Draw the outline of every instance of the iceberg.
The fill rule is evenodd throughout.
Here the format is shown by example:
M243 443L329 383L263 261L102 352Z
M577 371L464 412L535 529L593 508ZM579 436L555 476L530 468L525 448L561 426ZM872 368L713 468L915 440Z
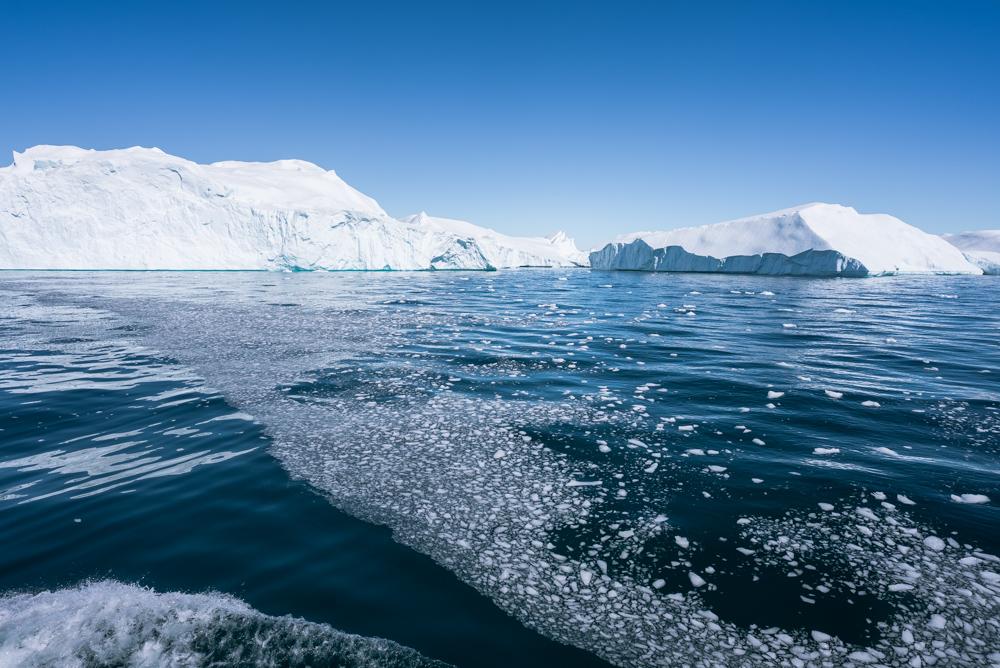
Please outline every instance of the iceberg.
M228 161L202 165L150 147L100 151L67 146L36 146L14 156L13 164L0 170L0 269L237 270L417 270L440 269L485 270L526 264L562 267L580 254L565 236L546 241L505 236L471 224L427 223L426 216L399 220L388 215L376 201L348 185L335 172L301 160L282 160L266 163Z
M683 272L742 273L773 275L856 277L895 274L981 274L982 270L947 242L887 214L863 214L850 207L833 204L813 203L793 208L716 224L665 231L632 233L618 238L590 255L590 264L593 269Z
M994 275L1000 275L1000 230L983 230L979 231L967 232L953 235L947 234L941 237L962 251L968 260L982 269L985 274Z
M578 249L573 240L565 232L559 231L547 237L517 237L508 235L461 220L433 217L422 212L402 219L403 221L438 233L454 235L463 238L473 239L491 265L498 268L539 267L564 267L587 266L587 255Z

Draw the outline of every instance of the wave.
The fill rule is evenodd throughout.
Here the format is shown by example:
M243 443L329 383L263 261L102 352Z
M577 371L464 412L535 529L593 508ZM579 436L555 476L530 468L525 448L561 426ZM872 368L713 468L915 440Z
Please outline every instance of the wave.
M0 666L64 666L85 668L100 666L317 666L414 668L447 666L391 641L348 634L327 625L288 616L280 617L265 615L239 599L223 594L160 593L145 587L108 580L84 583L76 587L37 593L8 594L0 598Z

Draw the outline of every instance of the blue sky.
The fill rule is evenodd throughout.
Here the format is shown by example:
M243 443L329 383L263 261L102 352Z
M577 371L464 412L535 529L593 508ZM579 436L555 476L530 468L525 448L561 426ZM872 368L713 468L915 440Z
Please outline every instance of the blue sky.
M709 223L821 199L891 213L934 233L1000 226L1000 1L799 2L413 3L39 2L6 1L0 14L6 65L0 69L0 149L6 153L41 142L98 148L151 145L197 161L303 158L333 169L396 216L423 210L526 235L566 229L586 247L626 231Z

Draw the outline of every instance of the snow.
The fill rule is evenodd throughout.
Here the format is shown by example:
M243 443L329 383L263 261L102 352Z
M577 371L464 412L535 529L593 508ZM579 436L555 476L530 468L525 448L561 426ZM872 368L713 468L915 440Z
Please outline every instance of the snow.
M815 203L775 212L711 225L656 232L639 232L625 235L590 255L593 268L662 271L691 271L793 275L857 276L910 273L982 274L982 270L947 242L887 214L863 214L850 207L833 204Z
M966 232L954 235L942 235L943 239L963 251L967 259L981 268L985 274L1000 275L1000 230L979 230L981 231Z
M427 218L398 220L387 214L376 201L348 185L336 173L304 161L194 163L153 148L138 147L105 151L87 150L70 146L37 146L15 155L13 164L0 170L0 269L366 270L487 269L525 264L569 266L581 255L563 233L548 239L519 239L457 221Z

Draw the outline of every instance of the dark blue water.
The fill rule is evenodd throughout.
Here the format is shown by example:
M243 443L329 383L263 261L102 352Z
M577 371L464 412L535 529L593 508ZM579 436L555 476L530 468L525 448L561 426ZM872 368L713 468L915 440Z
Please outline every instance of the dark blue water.
M154 661L233 661L235 649L265 638L253 661L415 664L424 659L398 646L345 636L339 631L394 640L428 657L460 665L695 665L793 664L990 665L998 648L1000 448L1000 299L989 277L938 277L830 280L598 273L579 271L505 271L498 274L4 273L0 281L0 590L25 592L0 604L0 664L47 660L30 649L59 628L74 627L73 641L46 645L100 662L153 652Z

